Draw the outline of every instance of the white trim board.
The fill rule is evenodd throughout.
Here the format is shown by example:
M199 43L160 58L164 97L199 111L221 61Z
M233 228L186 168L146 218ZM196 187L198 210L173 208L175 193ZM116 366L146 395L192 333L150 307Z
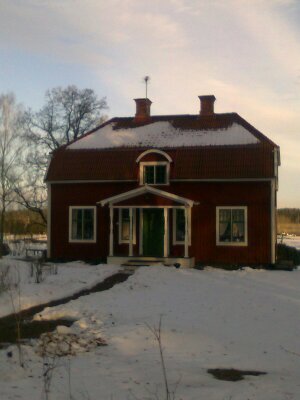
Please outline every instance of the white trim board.
M186 207L187 206L171 205L173 206L159 205L136 205L138 206L132 205L118 205L114 206L110 206L114 209L122 209L127 208L139 209L156 208L160 208L175 209L173 208L181 209L185 209Z
M271 263L275 265L276 259L276 240L277 236L276 217L276 183L272 182L270 186L271 193L270 198L270 218L271 222L270 224L271 244Z
M271 178L229 178L224 179L220 178L208 179L179 179L173 178L175 179L170 179L170 182L268 182L273 180L275 178L273 177Z
M47 195L48 193L47 200L47 257L50 258L51 256L51 184L49 183L47 183Z
M192 207L193 205L198 203L192 200L176 195L172 193L161 190L148 185L144 185L144 186L125 192L119 194L102 200L96 203L104 206L108 203L111 207L115 203L130 199L146 193L148 193L163 197L180 203Z
M126 179L122 180L70 180L52 181L45 181L52 184L81 184L100 183L116 183L133 182L138 183L138 179L125 180Z
M149 149L140 154L136 160L136 163L139 163L142 158L148 154L155 153L163 156L170 162L172 162L172 158L165 152L161 150L155 149Z
M267 182L271 181L275 179L274 177L270 178L248 178L224 179L220 178L210 179L170 179L169 182ZM139 179L122 179L118 180L72 180L50 181L46 180L45 182L51 184L78 184L78 183L82 184L87 183L85 184L94 183L117 183L132 182L139 183Z

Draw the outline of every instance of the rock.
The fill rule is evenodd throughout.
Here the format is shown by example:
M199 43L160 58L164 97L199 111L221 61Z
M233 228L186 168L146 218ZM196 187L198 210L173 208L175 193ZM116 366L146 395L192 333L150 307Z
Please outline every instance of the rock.
M60 326L60 325L56 327L56 330L58 334L68 334L72 333L72 329L66 326Z

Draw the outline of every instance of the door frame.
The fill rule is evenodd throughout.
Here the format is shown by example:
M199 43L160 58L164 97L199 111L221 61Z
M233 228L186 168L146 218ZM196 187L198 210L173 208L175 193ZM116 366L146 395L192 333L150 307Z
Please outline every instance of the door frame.
M149 210L160 210L161 214L159 218L161 218L162 227L162 233L161 242L160 246L162 246L161 250L161 254L154 254L150 255L148 254L147 256L160 258L165 256L165 237L169 230L167 224L167 233L165 228L166 222L168 225L168 221L165 220L165 215L164 207L160 207L156 206L157 207L144 207L144 209ZM145 256L144 241L144 210L143 210L140 215L141 228L140 232L141 244L140 249L142 253L141 255Z
M169 214L169 210L173 209L175 207L173 206L139 206L139 219L139 255L143 257L143 209L154 208L158 208L163 210L164 220L164 240L163 253L164 253L163 257L168 257L170 253L170 227L169 225L170 221ZM184 206L179 206L175 208L184 208Z

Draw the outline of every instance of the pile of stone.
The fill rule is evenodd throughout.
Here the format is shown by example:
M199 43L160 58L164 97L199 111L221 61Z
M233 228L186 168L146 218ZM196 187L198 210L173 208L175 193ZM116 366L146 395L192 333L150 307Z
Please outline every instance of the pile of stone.
M77 353L88 352L94 348L101 346L106 346L107 344L105 340L101 338L99 332L91 332L87 334L80 333L82 334L75 333L69 328L62 326L58 326L54 332L46 333L42 334L38 341L36 350L39 355L43 357L45 356L52 357L60 357L72 355L76 355Z

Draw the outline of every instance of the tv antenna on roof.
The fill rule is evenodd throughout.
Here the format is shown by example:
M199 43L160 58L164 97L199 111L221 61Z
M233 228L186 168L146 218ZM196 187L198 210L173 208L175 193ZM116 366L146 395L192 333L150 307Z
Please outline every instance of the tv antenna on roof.
M146 98L148 98L147 96L148 84L149 80L150 82L150 76L145 76L143 79L145 83L146 91Z

